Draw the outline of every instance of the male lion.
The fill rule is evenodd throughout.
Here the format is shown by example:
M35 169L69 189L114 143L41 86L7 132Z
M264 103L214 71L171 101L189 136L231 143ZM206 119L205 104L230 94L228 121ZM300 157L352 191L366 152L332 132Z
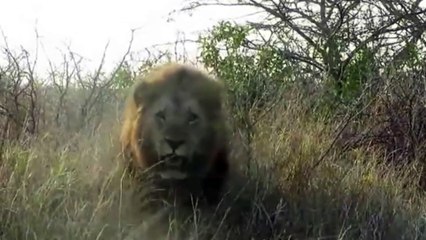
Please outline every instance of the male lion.
M135 84L127 100L124 113L124 123L122 127L121 138L122 149L129 163L129 169L134 172L136 170L148 170L158 176L158 182L165 183L168 187L173 186L183 192L193 195L201 194L209 203L216 203L219 199L221 190L228 175L228 140L226 132L222 103L223 86L220 82L208 76L195 68L183 64L171 63L156 68Z

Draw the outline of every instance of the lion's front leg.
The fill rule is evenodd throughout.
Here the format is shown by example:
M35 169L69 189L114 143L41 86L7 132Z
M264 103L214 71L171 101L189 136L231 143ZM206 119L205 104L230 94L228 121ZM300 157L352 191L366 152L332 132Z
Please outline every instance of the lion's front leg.
M225 183L228 178L229 170L228 153L226 149L222 149L224 150L219 151L214 160L213 159L213 164L211 169L208 173L206 177L203 182L203 191L207 201L210 204L217 204L220 200Z

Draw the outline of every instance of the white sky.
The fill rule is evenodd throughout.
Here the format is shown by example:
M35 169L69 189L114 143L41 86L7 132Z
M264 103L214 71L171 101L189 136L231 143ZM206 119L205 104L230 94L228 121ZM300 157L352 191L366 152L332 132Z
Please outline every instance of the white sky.
M220 19L227 19L244 20L240 17L254 10L231 7L212 7L198 9L191 18L188 14L173 15L176 21L167 22L169 12L184 6L184 0L123 0L117 1L90 0L0 0L1 11L0 16L0 28L6 36L10 47L15 48L22 46L33 54L36 41L35 28L45 49L40 49L39 57L40 61L39 71L46 67L44 60L47 54L54 61L59 60L59 50L65 50L68 44L72 50L88 59L90 67L96 66L99 62L106 44L110 41L107 53L107 61L109 68L113 62L117 62L126 51L130 37L130 29L135 28L140 28L135 34L132 50L141 50L154 44L170 42L176 40L178 31L183 32L188 39L195 39L193 33L209 28ZM0 38L0 47L4 47L4 40Z

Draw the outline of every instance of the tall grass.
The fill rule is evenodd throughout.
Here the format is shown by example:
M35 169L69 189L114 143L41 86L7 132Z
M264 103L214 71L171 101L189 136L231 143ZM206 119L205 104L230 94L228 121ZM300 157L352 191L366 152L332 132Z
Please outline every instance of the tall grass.
M232 157L233 173L223 201L216 209L193 208L182 218L169 219L169 214L175 212L167 209L161 213L147 214L137 205L140 198L133 194L127 183L120 164L117 140L120 121L116 113L101 124L93 134L85 132L70 133L60 129L52 129L36 138L28 149L21 145L9 143L5 149L0 170L0 235L2 239L126 239L165 239L170 226L179 222L193 239L425 239L425 198L413 187L416 177L411 165L399 171L379 163L378 155L374 152L361 149L342 152L334 148L326 155L322 155L332 142L335 134L335 124L312 119L300 101L295 101L269 111L256 126L251 144L251 163L236 136Z

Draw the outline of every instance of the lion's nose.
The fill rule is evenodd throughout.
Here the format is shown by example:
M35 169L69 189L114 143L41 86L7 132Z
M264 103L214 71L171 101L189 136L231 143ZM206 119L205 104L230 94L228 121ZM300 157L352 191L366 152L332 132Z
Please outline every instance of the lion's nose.
M185 142L182 140L175 140L166 138L165 140L170 146L173 150L176 150L179 146L183 144Z

